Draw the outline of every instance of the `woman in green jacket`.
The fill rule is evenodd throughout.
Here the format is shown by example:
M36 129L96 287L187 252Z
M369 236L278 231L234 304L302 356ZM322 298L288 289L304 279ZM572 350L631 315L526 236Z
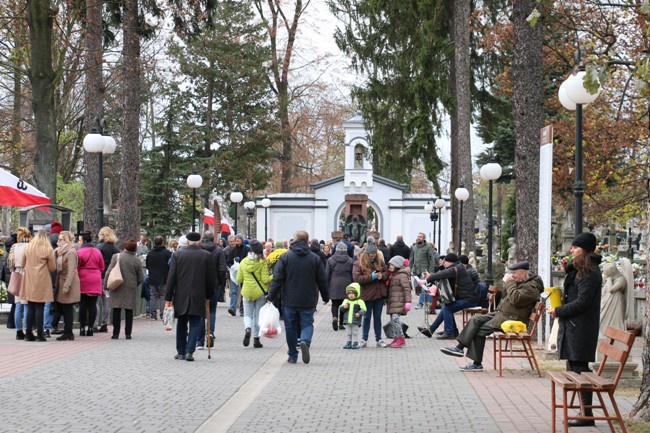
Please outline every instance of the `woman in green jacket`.
M253 328L254 334L254 342L253 347L258 348L264 347L260 341L259 316L260 309L266 304L266 297L272 277L268 270L268 266L263 254L264 247L257 239L250 242L250 250L246 258L241 261L237 275L237 282L242 285L241 295L243 300L245 335L243 341L243 346L248 346L250 342L251 332L251 328Z

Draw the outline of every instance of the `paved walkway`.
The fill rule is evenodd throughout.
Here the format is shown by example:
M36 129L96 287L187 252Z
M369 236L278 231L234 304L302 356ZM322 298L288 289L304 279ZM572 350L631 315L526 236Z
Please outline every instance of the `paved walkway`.
M0 387L4 396L0 411L0 432L77 432L81 433L204 432L360 432L550 432L550 386L547 378L540 379L516 361L508 360L503 378L499 378L492 365L491 342L487 343L485 373L463 373L458 369L468 361L443 355L438 349L451 342L425 338L414 330L422 321L422 312L414 311L406 319L412 337L402 349L377 348L372 344L361 350L343 350L345 332L333 332L329 319L329 306L319 306L310 364L287 365L284 338L263 341L263 349L242 346L243 318L230 316L220 304L217 315L216 345L209 361L207 351L196 351L194 363L175 360L175 333L163 331L162 323L136 318L132 340L110 340L110 334L97 334L93 337L79 337L73 342L29 343L15 340L13 330L0 328ZM629 411L634 398L617 397L622 411ZM598 428L579 429L581 433L609 431L602 421Z

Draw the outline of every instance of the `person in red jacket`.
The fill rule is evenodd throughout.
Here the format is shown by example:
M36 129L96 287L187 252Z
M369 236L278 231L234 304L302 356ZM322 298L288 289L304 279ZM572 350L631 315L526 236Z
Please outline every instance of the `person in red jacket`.
M97 313L97 297L102 295L102 274L105 268L104 260L100 251L92 245L92 236L90 232L84 232L79 235L79 242L81 246L77 252L78 258L78 271L80 283L80 290L81 294L79 308L80 336L93 336L93 325L95 321Z

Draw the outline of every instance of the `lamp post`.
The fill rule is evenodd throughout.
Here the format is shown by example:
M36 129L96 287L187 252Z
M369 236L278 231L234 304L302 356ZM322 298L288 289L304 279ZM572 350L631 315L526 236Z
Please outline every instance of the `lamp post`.
M268 226L267 211L271 204L271 201L266 195L262 201L262 206L264 207L265 225L264 229L265 231L265 235L264 241L266 242L268 239Z
M502 173L502 167L497 163L492 161L492 155L490 152L488 157L490 162L482 167L481 167L480 172L481 178L489 181L488 219L488 238L487 253L488 257L487 266L486 282L488 286L493 285L494 281L493 272L493 259L492 255L493 237L493 227L494 223L493 218L493 181L498 179Z
M583 83L586 73L584 65L579 64L584 54L584 49L580 46L574 54L574 59L578 72L570 75L561 85L558 92L558 96L561 104L567 109L571 111L576 111L575 155L575 177L573 190L575 201L575 235L582 233L583 225L583 210L582 201L585 189L585 184L582 179L583 160L582 135L583 131L582 122L582 108L595 100L598 96L600 92L600 86L595 93L591 93L585 88Z
M426 201L428 202L424 205L424 210L429 213L430 219L433 223L432 241L435 246L435 226L436 228L435 222L434 215L437 216L433 211L434 206L430 201Z
M460 214L458 234L459 234L458 243L458 255L462 254L462 237L463 215L463 202L469 198L469 191L461 185L460 187L456 189L454 194L456 198L460 201Z
M89 153L98 153L98 202L98 222L100 230L104 225L103 188L103 154L109 155L114 153L116 149L116 141L106 132L106 121L95 118L95 124L92 125L88 134L84 137L83 144L84 150Z
M234 217L234 221L233 228L234 232L233 234L237 235L237 209L238 205L243 199L243 194L240 192L231 192L230 197L231 202L235 204Z
M441 236L441 227L442 223L441 212L442 210L446 205L445 199L439 198L435 201L435 207L437 208L438 214L438 243L440 244L442 239ZM442 246L438 244L438 249L440 255L442 251Z
M253 201L248 201L244 203L244 207L246 208L247 222L248 223L247 228L247 237L251 239L251 235L250 224L251 219L254 215L255 202Z
M202 183L202 177L197 174L195 165L193 165L193 170L192 174L187 177L187 183L188 187L192 188L193 192L192 209L192 232L196 231L195 230L196 225L196 189L201 187Z

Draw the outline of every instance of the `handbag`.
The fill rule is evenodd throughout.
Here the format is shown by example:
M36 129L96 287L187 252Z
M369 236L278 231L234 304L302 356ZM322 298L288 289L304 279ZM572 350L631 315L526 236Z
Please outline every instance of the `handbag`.
M456 301L455 297L457 285L458 275L458 271L455 267L454 270L456 271L455 286L452 290L450 283L448 279L444 279L438 280L437 285L440 296L441 302L444 305L448 305Z
M7 291L17 297L21 297L21 289L22 285L23 275L21 271L16 270L11 273L10 281L7 288Z
M120 266L120 255L118 252L117 256L117 260L115 265L109 274L107 281L106 288L110 290L114 290L118 287L124 282L121 271Z

